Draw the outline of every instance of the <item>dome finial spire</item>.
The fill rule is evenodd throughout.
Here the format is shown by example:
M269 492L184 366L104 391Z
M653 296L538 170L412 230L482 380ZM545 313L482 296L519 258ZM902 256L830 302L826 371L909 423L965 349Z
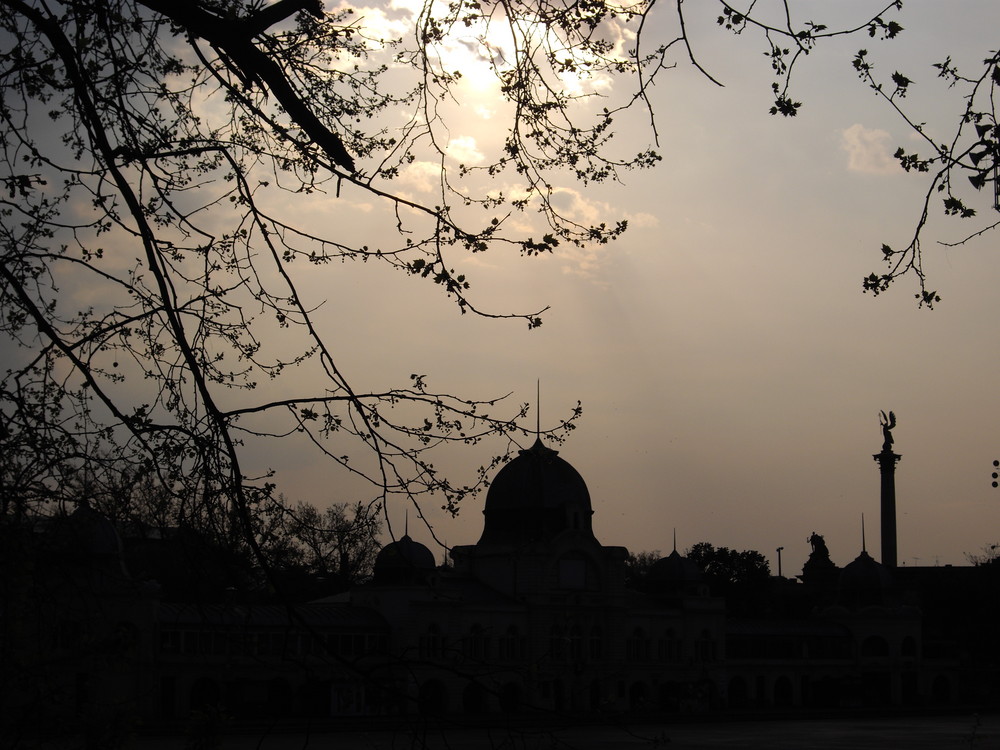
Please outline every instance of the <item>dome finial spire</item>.
M536 381L536 440L540 440L540 377Z

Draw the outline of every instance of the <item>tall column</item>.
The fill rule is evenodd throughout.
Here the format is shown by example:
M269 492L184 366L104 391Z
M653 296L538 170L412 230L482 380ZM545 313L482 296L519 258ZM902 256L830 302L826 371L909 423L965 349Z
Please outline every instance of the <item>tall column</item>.
M897 541L894 474L896 465L902 456L893 452L887 445L883 445L882 451L872 456L879 465L881 477L881 552L882 564L889 568L897 568Z

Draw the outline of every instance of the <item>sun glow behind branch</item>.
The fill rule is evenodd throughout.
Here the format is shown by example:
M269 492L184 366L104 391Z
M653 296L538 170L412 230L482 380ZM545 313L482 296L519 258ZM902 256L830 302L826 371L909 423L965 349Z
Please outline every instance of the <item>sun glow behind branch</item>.
M432 69L440 76L458 75L470 81L474 89L503 93L503 82L509 86L520 82L513 78L519 70L537 69L551 85L551 91L573 98L592 96L610 88L613 73L635 73L641 68L635 45L639 20L650 6L645 2L630 4L594 4L590 10L581 10L579 4L538 4L534 9L519 7L516 16L509 14L504 3L446 3L430 0L415 9L415 19L431 43L429 60Z

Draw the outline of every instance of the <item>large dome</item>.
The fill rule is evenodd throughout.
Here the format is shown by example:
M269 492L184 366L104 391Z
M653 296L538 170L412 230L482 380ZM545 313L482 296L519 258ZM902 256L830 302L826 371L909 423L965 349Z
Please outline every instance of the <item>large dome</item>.
M485 522L480 544L498 544L519 543L549 539L565 530L576 529L592 535L591 517L593 512L587 487L579 473L554 450L548 448L538 439L530 449L523 450L497 473L488 491L484 510Z

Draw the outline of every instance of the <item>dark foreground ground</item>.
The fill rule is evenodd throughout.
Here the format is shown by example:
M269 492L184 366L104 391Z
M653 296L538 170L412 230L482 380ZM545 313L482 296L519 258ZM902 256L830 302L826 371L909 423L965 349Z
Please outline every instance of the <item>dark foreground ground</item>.
M415 748L434 750L629 750L633 748L659 748L663 750L786 750L1000 750L1000 716L973 716L921 717L856 719L734 721L672 725L584 726L558 728L464 728L413 730L380 730L340 732L318 731L314 733L251 732L224 738L218 750L408 750ZM169 750L185 748L185 739L174 737L146 737L134 741L136 750Z

